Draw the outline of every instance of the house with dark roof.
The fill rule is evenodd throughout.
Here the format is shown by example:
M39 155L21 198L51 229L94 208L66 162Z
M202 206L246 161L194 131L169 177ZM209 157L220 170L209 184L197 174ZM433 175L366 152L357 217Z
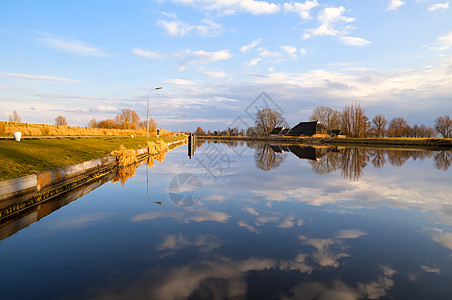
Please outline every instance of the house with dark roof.
M334 133L328 129L322 124L318 121L315 121L311 122L301 122L288 131L286 135L291 136L317 137L330 137L334 136Z
M290 129L291 128L287 128L284 126L280 127L275 127L270 134L270 136L277 136L286 135L287 133Z

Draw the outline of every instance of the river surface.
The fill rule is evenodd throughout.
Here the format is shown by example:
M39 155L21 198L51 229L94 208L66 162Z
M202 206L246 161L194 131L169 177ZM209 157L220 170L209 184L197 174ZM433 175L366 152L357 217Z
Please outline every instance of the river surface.
M137 168L126 169L89 189L80 189L50 202L2 227L0 246L0 299L9 299L452 299L452 152L389 149L308 147L280 145L203 143L189 160L186 146L173 150L161 161L152 161Z

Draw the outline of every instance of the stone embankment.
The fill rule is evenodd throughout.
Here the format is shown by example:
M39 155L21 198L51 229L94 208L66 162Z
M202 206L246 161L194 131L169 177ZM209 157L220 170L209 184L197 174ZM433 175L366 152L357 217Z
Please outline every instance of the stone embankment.
M97 179L109 173L116 168L125 166L125 164L119 161L117 156L112 155L92 160L31 175L3 181L0 181L0 218L17 213L28 207L67 191L86 183ZM131 163L141 160L151 155L155 154L155 149L148 147L136 150L130 150L134 158ZM181 140L168 143L165 145L170 149L186 143L186 140Z

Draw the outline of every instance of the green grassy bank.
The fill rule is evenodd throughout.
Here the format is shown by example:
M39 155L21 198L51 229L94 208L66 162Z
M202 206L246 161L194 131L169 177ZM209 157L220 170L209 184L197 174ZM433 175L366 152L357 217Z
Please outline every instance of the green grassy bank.
M338 146L342 145L353 146L374 146L378 147L407 146L430 149L452 149L452 138L337 138L315 137L282 136L259 137L237 136L198 136L198 140L214 140L237 141L244 141L248 142L259 141L271 143L301 143L321 145L333 145Z
M146 147L147 143L146 137L137 137L133 138L127 137L83 137L79 138L44 139L13 141L15 140L0 140L0 180L4 180L29 175L40 172L54 169L106 156L113 150L118 150L121 145L129 149L137 149ZM168 136L158 138L166 142L179 141L182 137ZM154 136L148 140L156 142L157 138Z

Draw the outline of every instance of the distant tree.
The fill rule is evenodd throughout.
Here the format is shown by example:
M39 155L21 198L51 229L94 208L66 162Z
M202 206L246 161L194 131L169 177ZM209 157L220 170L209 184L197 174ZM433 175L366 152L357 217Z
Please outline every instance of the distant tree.
M438 117L435 121L434 129L444 138L452 138L452 121L449 116L446 115Z
M11 114L9 114L9 122L21 122L21 119L19 115L16 111L15 109L14 112Z
M59 125L66 126L68 125L67 121L65 117L60 115L61 116L58 116L55 120L55 125Z
M116 116L115 118L115 122L120 125L121 128L126 129L136 129L140 120L140 118L137 113L133 110L129 108L124 108L121 113Z
M321 106L314 108L313 113L310 117L310 121L318 121L331 130L336 130L340 129L341 123L341 112L337 110L328 107L322 106Z
M395 137L400 137L407 136L410 129L410 128L405 119L401 117L395 117L389 122L388 135L388 136Z
M342 126L342 130L347 136L358 138L365 137L367 132L368 124L368 119L365 115L364 109L357 103L350 106L345 106L342 112L342 120L341 124Z
M379 114L374 117L371 122L370 129L371 134L377 138L384 137L386 133L386 126L388 122L387 121L385 117L381 114Z
M249 136L257 136L257 132L255 127L249 127L246 131L246 135Z
M97 127L97 123L96 119L92 118L94 119L91 119L87 125L87 127L91 128L95 128Z
M246 134L244 129L242 129L244 128L240 129L239 135L241 136L245 136L245 134Z
M116 122L112 119L107 119L105 120L99 121L97 125L98 128L113 129L119 128L119 124L115 123Z
M196 135L205 135L206 133L202 128L201 126L198 126L195 132Z
M269 108L265 108L257 111L256 117L255 124L258 135L263 136L269 136L275 127L287 126L287 123L284 118L280 113Z

